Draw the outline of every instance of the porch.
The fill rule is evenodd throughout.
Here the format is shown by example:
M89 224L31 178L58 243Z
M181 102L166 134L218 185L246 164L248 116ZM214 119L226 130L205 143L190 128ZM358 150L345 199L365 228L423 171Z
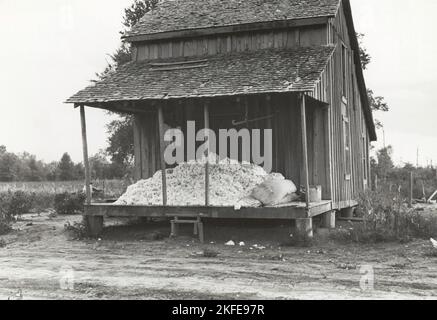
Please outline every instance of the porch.
M86 89L70 99L81 111L82 132L87 187L90 182L85 114L85 106L126 113L134 115L135 176L137 180L148 179L161 169L162 175L162 206L117 206L109 204L93 204L88 189L85 215L95 230L99 230L105 217L165 217L171 215L197 215L203 218L226 219L302 220L305 230L312 234L311 218L323 214L331 217L327 225L332 226L332 209L329 116L330 108L328 104L313 98L312 93L333 50L330 46L281 51L277 50L262 50L258 52L209 57L201 60L185 60L180 61L166 60L143 63L131 63L97 85ZM322 202L312 203L307 195L303 202L296 202L276 207L250 208L235 210L231 207L221 207L211 206L210 198L209 163L205 164L204 204L198 207L180 207L168 206L167 171L169 167L164 159L165 144L164 135L167 128L179 128L187 135L187 121L194 121L199 125L198 129L211 129L217 134L220 129L273 130L272 146L260 145L261 152L271 147L273 164L271 169L294 182L302 194L308 193L310 186L322 186ZM244 160L239 145L238 161ZM185 160L192 160L185 154ZM272 68L272 64L281 68Z

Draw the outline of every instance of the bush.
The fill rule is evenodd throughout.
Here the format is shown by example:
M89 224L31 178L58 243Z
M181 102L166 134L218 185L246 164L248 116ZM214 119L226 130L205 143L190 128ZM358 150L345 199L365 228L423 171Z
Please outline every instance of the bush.
M16 217L29 212L32 208L35 196L35 195L30 193L26 193L22 191L18 191L14 192L8 191L0 194L0 220L4 220L9 221Z
M413 211L409 216L409 231L411 236L424 239L437 238L437 213L428 212Z
M380 190L364 192L360 197L356 213L359 217L363 218L363 223L351 225L349 229L344 229L331 235L331 239L342 241L351 241L361 243L373 243L393 241L400 241L404 242L409 241L413 238L429 239L437 234L437 216L430 214L425 214L418 211L407 206L405 197L404 199L400 193Z
M0 218L0 236L3 235L7 234L12 231L12 230L11 226L9 222L5 220L1 220Z
M34 212L39 213L49 209L53 209L54 207L54 203L55 195L56 194L44 191L40 192L34 193L33 199L33 203L31 211Z
M10 214L14 217L17 217L23 214L28 213L29 213L33 206L33 204L35 196L34 194L26 193L22 191L17 191L12 194L9 209Z
M84 211L84 203L87 196L83 193L63 193L56 195L54 201L54 205L56 212L60 215L71 215L85 212Z
M85 223L83 222L76 222L72 224L68 221L64 226L64 231L70 234L72 240L82 240L86 238L88 234L88 229Z
M18 217L25 213L27 213L31 210L33 202L34 197L32 194L26 193L22 191L18 191L14 192L9 191L0 193L0 235L7 234L12 230L10 224L13 219Z

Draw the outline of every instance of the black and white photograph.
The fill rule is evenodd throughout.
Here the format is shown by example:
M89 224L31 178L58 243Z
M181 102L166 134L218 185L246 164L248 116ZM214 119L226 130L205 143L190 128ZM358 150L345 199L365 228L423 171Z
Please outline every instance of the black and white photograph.
M272 302L312 301L437 300L437 72L435 39L437 0L40 0L0 0L0 277L0 300L98 301L127 300L166 302L158 312L158 318L209 319L231 316L254 319L273 316Z

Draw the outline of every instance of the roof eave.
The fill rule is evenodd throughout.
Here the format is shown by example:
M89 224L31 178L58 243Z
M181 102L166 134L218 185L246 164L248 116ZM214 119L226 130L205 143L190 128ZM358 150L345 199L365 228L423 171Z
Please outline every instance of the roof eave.
M209 94L191 95L187 96L183 95L179 96L171 96L164 99L163 96L159 96L142 98L134 99L128 98L120 100L102 100L98 99L94 100L83 100L71 98L64 102L66 104L74 104L75 108L81 105L87 105L111 103L131 102L144 101L174 100L185 99L193 99L200 98L205 99L209 98L228 97L242 96L253 95L274 94L287 93L310 93L314 91L315 85L311 88L300 88L285 90L271 90L243 93L245 92L238 92L231 94Z

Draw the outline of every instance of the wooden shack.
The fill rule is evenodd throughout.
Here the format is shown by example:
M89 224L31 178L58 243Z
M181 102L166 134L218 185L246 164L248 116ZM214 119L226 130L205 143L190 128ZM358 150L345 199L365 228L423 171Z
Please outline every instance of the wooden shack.
M194 216L219 219L277 219L297 221L296 225L312 234L312 217L322 215L325 227L335 227L335 212L356 206L358 193L367 188L370 182L369 144L376 139L375 126L369 106L349 0L187 0L183 1L164 1L154 10L146 14L124 37L133 47L132 61L120 67L105 79L79 92L68 100L81 110L84 142L84 157L87 164L85 107L105 109L134 115L135 179L146 179L167 166L163 160L163 145L164 123L185 130L187 121L192 120L214 130L230 128L273 129L273 172L279 172L307 191L312 186L322 186L324 200L318 203L302 202L279 207L235 210L231 208L211 207L208 202L208 184L206 180L205 205L200 207L171 207L166 204L164 188L163 206L155 207L92 204L89 197L85 215L96 233L101 229L103 217L126 216L160 217L167 216ZM167 178L163 169L163 182ZM87 178L89 182L89 170L87 165Z

